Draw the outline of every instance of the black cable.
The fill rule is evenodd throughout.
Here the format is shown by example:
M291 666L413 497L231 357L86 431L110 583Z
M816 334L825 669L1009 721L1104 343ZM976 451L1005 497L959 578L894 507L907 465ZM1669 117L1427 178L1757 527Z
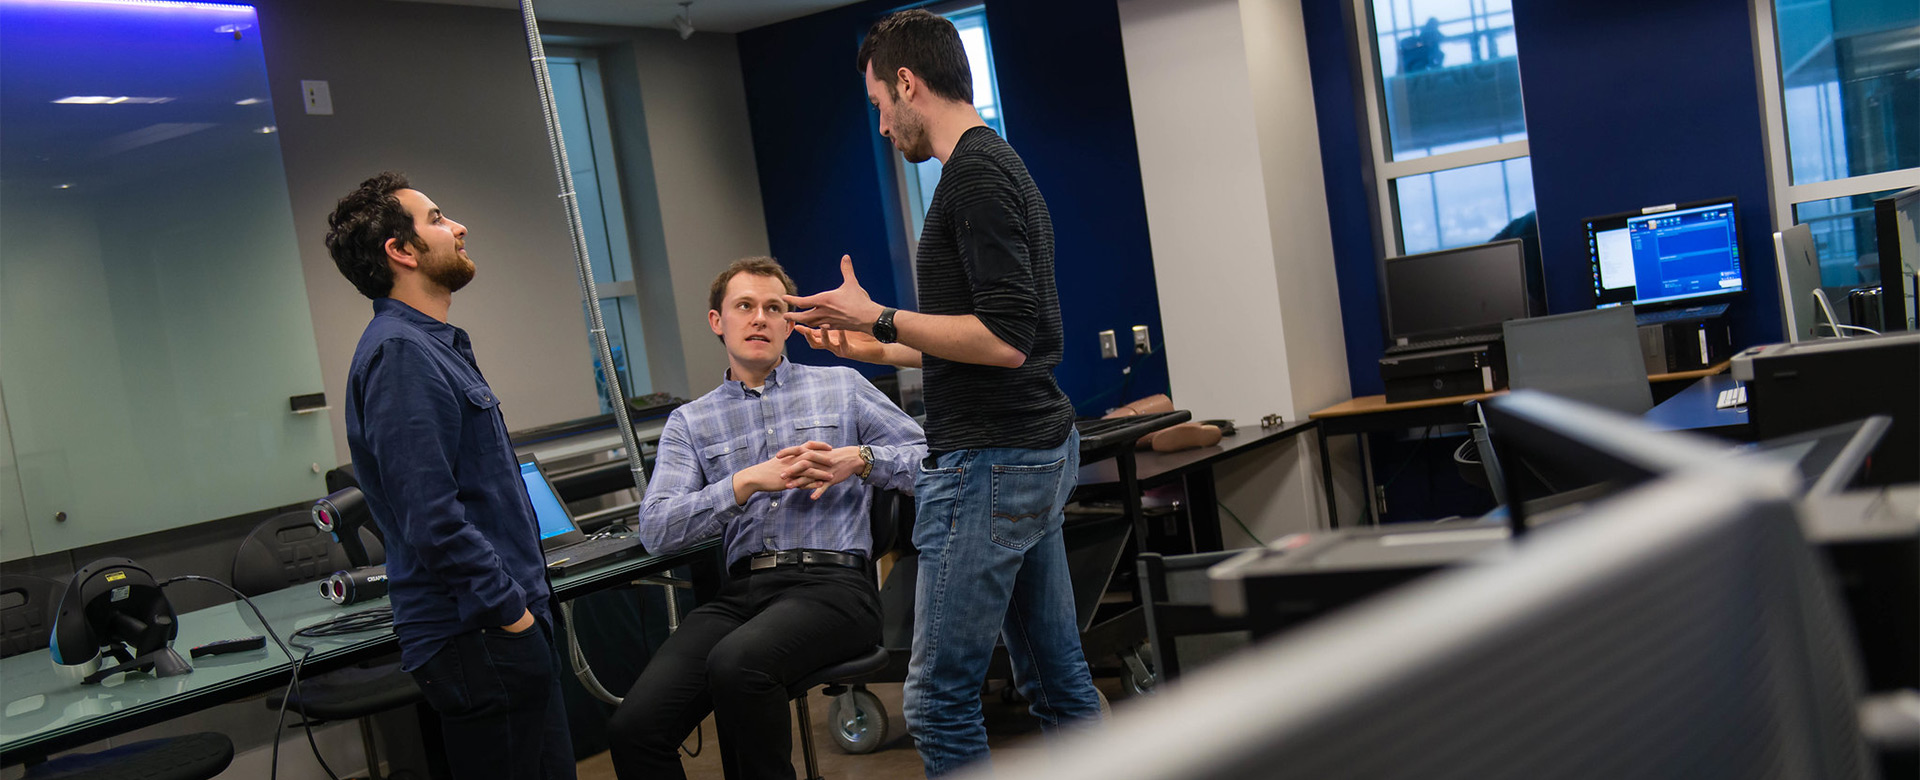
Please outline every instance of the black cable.
M307 655L311 654L312 648L307 646L301 657L296 659L287 643L273 629L262 613L247 595L227 583L213 578L196 575L181 575L162 582L160 586L182 581L199 581L218 585L230 591L249 607L260 621L264 630L269 634L288 659L294 662L292 673L287 689L283 692L281 705L278 710L271 754L270 777L277 778L279 744L287 703L291 696L299 693L300 671ZM323 758L312 733L310 721L303 717L302 722L310 747L317 761L331 780L340 780ZM296 638L307 628L293 634Z
M1127 389L1130 385L1133 374L1143 361L1159 352L1137 353L1127 367L1123 368L1121 381L1079 403L1076 408L1084 408L1103 398L1118 391L1125 404L1124 397ZM1089 416L1100 411L1096 408Z
M1216 500L1216 505L1227 513L1247 536L1254 541L1256 545L1264 546L1265 544L1257 535L1253 533L1237 514L1222 502Z
M1413 451L1403 461L1388 480L1380 485L1381 490L1390 487L1397 479L1417 458L1433 434L1434 426L1430 425L1425 428L1425 432Z

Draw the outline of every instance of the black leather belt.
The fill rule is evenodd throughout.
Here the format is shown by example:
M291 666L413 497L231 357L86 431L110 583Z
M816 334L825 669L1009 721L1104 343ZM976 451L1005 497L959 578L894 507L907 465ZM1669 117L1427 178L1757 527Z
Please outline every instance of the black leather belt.
M863 556L841 552L820 550L787 550L756 553L734 563L730 568L730 573L737 578L756 572L787 566L818 565L841 567L862 570L867 565Z

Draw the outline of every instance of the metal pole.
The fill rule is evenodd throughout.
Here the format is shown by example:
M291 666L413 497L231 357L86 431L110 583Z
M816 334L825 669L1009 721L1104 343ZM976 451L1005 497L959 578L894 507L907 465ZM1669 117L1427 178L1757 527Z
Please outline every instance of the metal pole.
M560 190L559 196L566 210L578 279L586 301L590 333L599 357L608 397L625 446L635 489L644 497L646 486L641 449L629 418L626 400L617 376L590 262L585 233L553 93L551 79L531 0L520 0L532 72L535 77ZM618 706L622 698L606 690L594 677L575 635L571 606L562 604L572 663L585 688L597 698ZM666 606L669 612L670 631L678 626L676 595L672 586L666 586Z

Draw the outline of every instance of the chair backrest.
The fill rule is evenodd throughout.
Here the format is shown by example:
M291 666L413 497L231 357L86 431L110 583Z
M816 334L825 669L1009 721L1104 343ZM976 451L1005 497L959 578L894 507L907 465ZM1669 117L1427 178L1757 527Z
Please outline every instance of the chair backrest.
M1582 312L1508 321L1503 325L1510 387L1515 390L1534 389L1632 415L1644 414L1653 405L1633 311L1629 307L1621 306Z
M893 490L875 488L873 493L870 509L871 550L869 558L876 560L892 550L903 539L910 540L915 513L915 504L912 496Z
M64 585L54 580L34 575L16 574L0 575L0 657L7 657L48 647L57 602L64 592Z
M351 567L341 546L314 525L309 513L305 510L277 515L258 524L242 542L234 560L232 582L235 588L250 596L321 580L335 572Z

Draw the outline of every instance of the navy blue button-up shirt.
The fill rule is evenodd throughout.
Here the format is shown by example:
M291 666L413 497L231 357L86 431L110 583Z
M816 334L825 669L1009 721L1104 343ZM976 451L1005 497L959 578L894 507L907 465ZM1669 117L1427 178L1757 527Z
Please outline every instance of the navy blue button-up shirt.
M759 551L813 549L867 554L871 547L869 511L872 486L910 493L927 447L923 430L860 374L846 367L814 367L783 361L769 374L763 387L753 390L732 379L672 413L659 440L656 467L645 496L637 532L650 552L669 552L722 533L729 564ZM874 461L865 485L857 478L841 482L815 501L809 488L753 495L744 506L735 502L732 474L769 459L780 449L817 440L836 447L870 445Z
M413 670L431 658L450 637L489 626L505 626L519 620L525 609L546 618L549 593L534 511L520 478L497 399L479 370L466 332L389 298L373 301L375 315L356 347L348 381L345 412L351 458L372 515L384 535L390 596L404 669Z

